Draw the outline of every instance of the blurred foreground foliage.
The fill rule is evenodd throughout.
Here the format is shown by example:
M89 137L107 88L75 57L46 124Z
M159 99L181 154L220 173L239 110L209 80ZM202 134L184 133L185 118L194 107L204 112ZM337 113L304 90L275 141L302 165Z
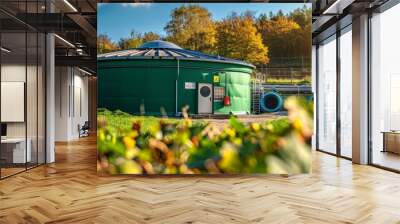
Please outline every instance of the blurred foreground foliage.
M313 105L304 99L291 97L285 101L285 106L289 113L288 117L270 120L260 123L251 123L247 124L240 122L236 117L231 117L227 126L222 129L204 121L192 120L187 117L180 119L161 118L140 116L134 116L118 111L113 112L105 110L98 110L98 171L113 174L194 174L209 173L213 174L224 173L236 174L248 173L292 174L309 172L311 167L311 151L310 147L313 128Z

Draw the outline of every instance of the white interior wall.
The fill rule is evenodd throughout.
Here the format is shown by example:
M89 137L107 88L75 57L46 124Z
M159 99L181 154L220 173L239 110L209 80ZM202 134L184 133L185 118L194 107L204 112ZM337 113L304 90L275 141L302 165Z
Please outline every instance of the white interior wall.
M25 82L26 69L25 64L21 65L22 64L5 64L1 66L1 81L12 81ZM7 137L25 137L25 123L23 122L7 122ZM2 110L6 110L6 108L1 108Z
M73 104L74 108L72 110L72 116L71 123L72 121L71 127L72 125L71 135L75 137L78 137L79 133L78 132L78 125L83 125L87 120L88 122L88 78L85 76L81 76L83 75L80 71L75 69L74 72L74 80L73 84L74 88L73 94L75 94L72 96L74 100Z
M31 150L32 161L35 162L37 158L41 159L37 162L44 163L44 158L43 153L44 147L44 117L43 113L44 103L44 92L43 87L38 86L38 81L42 81L41 71L41 67L34 66L30 65L26 66L24 62L23 64L17 63L6 63L1 66L2 82L22 82L26 84L26 107L19 108L21 114L26 112L27 118L25 121L17 122L5 122L7 125L7 138L25 138L25 134L29 140L29 146ZM6 110L12 110L12 108L2 107L1 110L5 110L9 113L14 113L11 111ZM36 155L38 149L40 157ZM24 90L21 90L21 94L24 94ZM43 115L38 118L38 114ZM43 82L39 82L42 86ZM7 97L7 95L3 96L1 97Z
M88 78L76 68L70 67L56 67L56 80L55 103L56 130L55 139L57 141L69 141L79 138L78 125L83 125L88 119Z
M69 104L68 106L69 95L68 97L70 79L68 67L56 67L55 70L55 141L68 141L68 131L69 127L68 122L68 117L69 115L68 110Z

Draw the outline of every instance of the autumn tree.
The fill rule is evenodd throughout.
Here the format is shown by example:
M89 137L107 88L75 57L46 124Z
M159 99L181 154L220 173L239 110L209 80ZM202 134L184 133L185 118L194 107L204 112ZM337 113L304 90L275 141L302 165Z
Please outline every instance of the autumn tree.
M132 29L130 36L130 37L125 38L121 38L118 43L119 48L122 50L136 48L140 46L143 43L142 38L142 34L133 30Z
M156 34L158 33L150 32L145 32L142 37L142 42L145 43L150 41L159 40L161 39L160 35Z
M184 48L212 54L218 54L222 56L244 60L256 64L266 64L273 58L297 58L302 60L310 58L311 52L311 9L306 6L296 9L286 15L280 10L275 13L271 12L268 15L262 14L256 18L254 13L248 11L239 15L234 13L219 21L213 21L211 14L207 9L197 5L190 4L181 6L172 10L170 20L164 28L167 36L163 38L156 33L152 32L139 33L133 29L129 37L121 38L117 45L110 40L106 35L100 35L98 39L98 52L101 53L112 51L118 49L124 50L138 47L144 43L150 41L162 39L172 42Z
M216 32L215 25L212 19L211 14L207 9L202 7L198 5L183 5L178 8L174 9L171 14L171 20L167 24L164 29L167 34L167 40L172 42L184 48L208 53L212 53L215 51L216 37Z
M268 54L268 49L263 43L261 35L257 31L256 27L254 24L254 19L252 15L248 12L241 15L238 15L234 13L218 22L217 23L217 30L218 54L225 57L233 58L243 60L251 63L258 64L263 64L268 63L269 59Z
M301 8L298 8L289 13L288 18L292 20L297 23L303 28L310 24L312 21L312 9L305 5Z
M117 50L117 48L118 48L116 44L112 42L112 40L106 34L102 34L97 37L97 53L100 54L111 52Z
M270 51L270 55L274 57L282 57L295 56L298 46L298 34L301 28L297 23L289 19L281 13L278 12L277 16L269 17L264 14L259 17L256 22L257 29L261 33L264 45L268 46Z
M303 8L299 8L294 10L294 11L289 14L289 18L299 24L301 28L298 32L297 45L298 55L302 55L301 56L310 58L312 45L311 41L312 37L312 33L311 29L312 23L312 9L304 5Z

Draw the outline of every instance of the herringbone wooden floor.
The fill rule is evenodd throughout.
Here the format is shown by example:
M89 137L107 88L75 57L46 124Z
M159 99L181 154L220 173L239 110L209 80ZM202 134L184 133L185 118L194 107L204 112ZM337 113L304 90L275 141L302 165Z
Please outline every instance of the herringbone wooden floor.
M320 153L315 153L312 175L278 176L242 176L216 177L139 177L127 176L99 177L96 173L96 149L95 138L91 137L84 140L57 146L57 163L40 167L10 178L0 181L0 223L153 223L324 223L400 223L400 175L381 170L373 167L353 165L348 161Z

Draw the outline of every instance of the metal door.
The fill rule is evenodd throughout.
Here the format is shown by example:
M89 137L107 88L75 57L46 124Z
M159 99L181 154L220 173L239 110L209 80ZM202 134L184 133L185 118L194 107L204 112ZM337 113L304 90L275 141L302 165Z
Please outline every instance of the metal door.
M201 114L208 114L212 113L212 84L204 83L199 83L198 86L198 113Z

